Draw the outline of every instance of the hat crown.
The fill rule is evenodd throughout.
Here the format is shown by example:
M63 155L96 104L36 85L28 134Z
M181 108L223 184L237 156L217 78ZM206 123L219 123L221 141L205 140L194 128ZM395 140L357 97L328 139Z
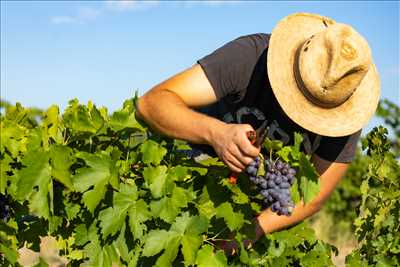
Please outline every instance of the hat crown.
M379 74L371 56L370 50L366 42L360 35L347 25L339 24L330 18L316 14L304 13L294 13L280 20L273 30L269 42L267 60L268 81L281 108L289 118L304 129L323 136L337 137L349 135L358 131L364 126L373 115L378 104L380 93L380 85Z
M355 91L368 71L371 64L371 54L370 49L366 40L350 26L337 23L329 25L322 31L312 36L308 39L300 46L297 54L298 58L298 63L295 67L296 80L300 83L299 86L305 96L315 104L327 108L339 106L347 100Z

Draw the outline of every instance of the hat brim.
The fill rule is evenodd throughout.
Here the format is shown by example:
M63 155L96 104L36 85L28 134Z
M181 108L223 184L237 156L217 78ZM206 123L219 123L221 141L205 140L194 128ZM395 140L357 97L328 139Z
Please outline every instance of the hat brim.
M323 31L327 25L335 23L332 19L318 15L303 13L297 13L286 17L279 22L272 32L269 44L267 60L268 77L274 94L278 102L288 117L303 128L320 135L333 137L344 136L354 133L362 128L374 114L379 101L380 91L380 84L378 72L374 64L372 64L364 78L350 98L342 104L333 108L324 108L309 101L302 93L298 87L295 79L294 70L295 55L298 48L303 43L312 35Z

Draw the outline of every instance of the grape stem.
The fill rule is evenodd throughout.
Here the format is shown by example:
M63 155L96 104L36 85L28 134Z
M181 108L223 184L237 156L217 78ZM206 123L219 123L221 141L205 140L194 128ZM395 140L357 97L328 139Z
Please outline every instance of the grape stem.
M218 237L221 233L227 229L227 227L224 228L219 232L212 237L205 239L208 240L217 240L216 237Z

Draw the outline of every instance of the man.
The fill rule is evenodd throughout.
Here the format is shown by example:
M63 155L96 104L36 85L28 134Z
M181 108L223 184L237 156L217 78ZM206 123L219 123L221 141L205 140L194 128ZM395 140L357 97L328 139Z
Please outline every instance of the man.
M232 171L241 172L260 153L260 148L254 147L246 137L246 133L255 129L266 119L269 124L268 136L273 139L280 139L286 144L292 144L294 131L303 133L303 150L312 155L312 160L320 175L321 185L319 194L308 205L298 204L290 217L274 215L269 209L262 212L256 219L256 230L258 236L278 230L298 222L315 213L320 209L344 174L353 158L357 142L362 128L374 113L379 99L380 89L378 74L372 60L370 49L365 39L350 26L338 23L329 18L314 14L296 13L281 20L270 34L255 34L241 37L227 44L200 60L190 68L157 85L138 100L138 114L153 128L170 137L183 139L195 144L204 144L210 146Z

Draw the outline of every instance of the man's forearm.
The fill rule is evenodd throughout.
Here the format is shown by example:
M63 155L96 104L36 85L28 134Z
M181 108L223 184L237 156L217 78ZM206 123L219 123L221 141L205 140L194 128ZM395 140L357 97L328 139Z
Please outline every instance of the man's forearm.
M169 137L186 140L193 143L204 144L210 144L219 128L224 127L224 123L216 119L197 112L187 107L180 97L174 93L167 90L160 90L151 93L140 98L138 104L139 117L143 119L154 129Z

